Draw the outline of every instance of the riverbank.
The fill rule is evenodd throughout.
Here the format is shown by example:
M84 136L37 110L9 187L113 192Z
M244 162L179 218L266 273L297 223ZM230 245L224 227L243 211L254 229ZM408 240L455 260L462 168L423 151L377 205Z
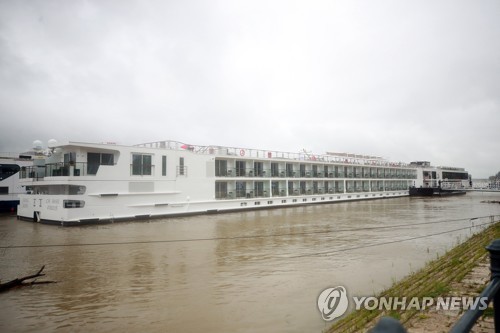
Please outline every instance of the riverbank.
M412 274L377 296L382 297L417 297L421 299L425 297L452 296L477 296L489 280L489 257L485 248L493 239L500 238L500 225L496 223L462 243L435 260L426 265L422 270ZM462 311L450 310L438 312L431 310L419 310L415 309L390 311L361 309L354 312L334 324L326 332L364 332L374 325L381 316L392 316L401 322L409 332L441 332L449 330L453 324L462 315ZM482 317L479 327L484 327L487 332L490 328L489 319Z

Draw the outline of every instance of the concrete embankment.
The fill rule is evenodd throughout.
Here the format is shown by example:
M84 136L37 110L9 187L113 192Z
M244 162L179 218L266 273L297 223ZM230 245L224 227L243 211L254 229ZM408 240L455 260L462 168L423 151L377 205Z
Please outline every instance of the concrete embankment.
M375 297L404 297L408 299L415 297L422 299L427 296L432 298L454 296L478 296L489 280L489 257L485 248L493 240L500 237L500 224L497 222L446 253L437 259L431 262L418 272L412 274ZM456 310L436 311L432 308L424 309L414 309L381 310L377 309L373 310L362 309L354 311L346 317L333 324L326 332L364 332L375 325L381 316L390 316L400 321L410 333L415 332L447 332L462 314L462 310ZM478 332L491 332L491 321L487 316L482 318L478 324ZM492 312L487 310L486 315Z

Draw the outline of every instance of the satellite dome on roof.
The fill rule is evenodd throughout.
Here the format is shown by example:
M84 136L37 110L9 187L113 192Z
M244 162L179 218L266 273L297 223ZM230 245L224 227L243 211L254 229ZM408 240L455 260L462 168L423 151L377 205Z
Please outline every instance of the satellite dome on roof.
M57 140L53 139L49 139L51 140L48 140L48 146L49 148L53 148L58 144Z
M34 140L36 141L33 141L33 148L35 151L39 151L43 149L42 141L38 140Z

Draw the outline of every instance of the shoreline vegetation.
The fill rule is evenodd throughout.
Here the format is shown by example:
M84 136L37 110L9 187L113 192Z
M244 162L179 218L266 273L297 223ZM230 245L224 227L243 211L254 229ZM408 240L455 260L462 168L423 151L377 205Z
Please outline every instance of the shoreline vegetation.
M424 268L411 274L380 293L375 297L419 297L431 297L448 296L453 286L460 282L477 266L486 260L489 266L489 256L485 247L495 239L500 237L500 224L496 221L492 225L481 231L427 264ZM342 332L364 332L375 325L382 316L388 316L399 320L408 330L407 323L416 317L426 317L425 311L417 309L389 311L376 309L372 310L361 309L353 312L333 324L325 333ZM454 320L458 320L463 312L459 312ZM482 289L478 289L475 295L479 295ZM487 283L489 280L489 269L487 275Z

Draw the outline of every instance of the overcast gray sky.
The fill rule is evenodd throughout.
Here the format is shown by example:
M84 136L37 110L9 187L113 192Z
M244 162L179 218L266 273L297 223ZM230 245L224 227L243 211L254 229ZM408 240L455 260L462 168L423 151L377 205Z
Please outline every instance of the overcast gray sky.
M377 155L395 161L430 160L433 164L465 167L476 179L493 175L500 169L500 0L338 1L207 0L201 1L0 0L0 151L18 151L30 148L33 140L108 142L131 144L169 139L200 145L221 145L291 151L306 149L319 153L330 151Z

